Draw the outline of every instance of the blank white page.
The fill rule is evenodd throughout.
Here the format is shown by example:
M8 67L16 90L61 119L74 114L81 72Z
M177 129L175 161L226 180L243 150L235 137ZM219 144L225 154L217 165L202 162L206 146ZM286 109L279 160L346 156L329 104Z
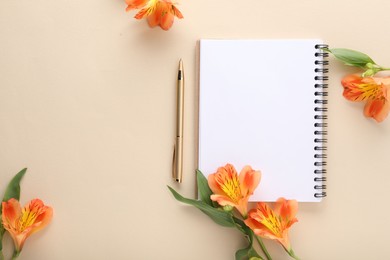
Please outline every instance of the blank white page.
M200 40L199 133L199 150L198 167L206 176L216 171L218 167L230 163L234 165L239 173L243 166L248 165L262 172L262 179L251 201L274 201L280 197L302 201L321 201L314 197L316 184L314 171L317 167L313 164L319 160L314 158L315 136L314 86L316 82L315 62L316 44L321 44L320 40Z

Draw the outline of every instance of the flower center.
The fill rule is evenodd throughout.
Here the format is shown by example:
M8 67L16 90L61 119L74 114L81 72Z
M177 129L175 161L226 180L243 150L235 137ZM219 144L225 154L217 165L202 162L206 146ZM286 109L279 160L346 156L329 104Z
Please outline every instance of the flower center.
M274 212L269 212L268 216L263 218L261 218L263 219L259 222L268 228L273 234L277 236L282 237L282 228L281 223L279 217L276 216L272 213Z
M242 197L240 186L240 184L237 176L226 174L218 174L216 180L223 192L230 198L235 202L238 202Z
M22 232L23 231L28 227L33 225L35 222L40 212L40 208L39 205L32 205L32 207L25 207L22 211L22 215L21 215L18 223L17 224L17 229Z
M363 100L369 100L378 98L383 96L382 85L379 85L371 83L365 83L361 84L357 84L358 89L360 89L361 93L361 97L359 97Z
M154 11L155 12L156 9L158 4L159 4L159 0L150 0L147 5L146 7L146 11L147 15L151 15Z

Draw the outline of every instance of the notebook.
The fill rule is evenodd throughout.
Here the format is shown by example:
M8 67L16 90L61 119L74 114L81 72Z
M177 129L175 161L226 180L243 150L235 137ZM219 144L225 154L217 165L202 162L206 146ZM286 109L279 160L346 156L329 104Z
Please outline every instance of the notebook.
M327 99L327 54L321 48L326 47L321 40L313 39L291 40L220 40L202 39L199 43L199 131L198 168L206 177L227 163L233 164L238 172L247 164L262 172L261 181L250 201L274 201L281 197L288 199L295 199L302 202L317 202L326 196L325 186L326 176L326 139Z

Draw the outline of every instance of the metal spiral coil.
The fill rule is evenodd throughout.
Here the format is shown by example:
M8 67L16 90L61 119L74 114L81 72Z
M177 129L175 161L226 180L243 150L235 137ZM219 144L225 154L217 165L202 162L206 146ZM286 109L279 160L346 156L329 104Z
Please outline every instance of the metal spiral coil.
M313 126L317 129L313 132L315 136L314 141L315 145L314 150L315 151L314 160L315 173L314 182L318 183L314 186L315 191L314 197L319 198L326 197L326 175L326 162L327 154L326 156L327 130L326 132L327 124L326 120L328 119L327 115L328 109L326 106L328 102L327 98L328 94L328 86L327 81L330 79L325 74L329 73L329 69L326 67L330 63L325 59L330 55L322 49L329 47L325 44L319 44L315 46L316 51L314 56L318 58L315 62L316 67L314 71L317 75L313 79L317 82L314 86L315 106L314 110L315 112L314 118L315 122Z

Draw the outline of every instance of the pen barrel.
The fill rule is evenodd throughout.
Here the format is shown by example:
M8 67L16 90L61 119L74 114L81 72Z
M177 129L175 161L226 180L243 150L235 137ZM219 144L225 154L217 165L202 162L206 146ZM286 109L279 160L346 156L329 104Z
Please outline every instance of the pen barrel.
M176 117L176 136L178 136L182 137L183 135L184 107L184 80L182 79L180 80L178 80L177 87L177 103L176 112L177 110Z
M183 70L179 69L177 84L177 88L176 115L176 145L175 149L174 162L173 177L179 184L182 180L183 164L183 139L184 117L184 79ZM182 63L179 64L182 66Z
M176 121L176 141L174 155L173 177L175 181L180 183L182 182L183 160L183 139L184 117L184 77L183 64L180 59L179 66L177 86L177 92Z
M174 177L175 181L181 183L182 181L183 162L183 138L181 137L176 137L175 157L174 160L175 160L174 169L174 174L173 179Z

